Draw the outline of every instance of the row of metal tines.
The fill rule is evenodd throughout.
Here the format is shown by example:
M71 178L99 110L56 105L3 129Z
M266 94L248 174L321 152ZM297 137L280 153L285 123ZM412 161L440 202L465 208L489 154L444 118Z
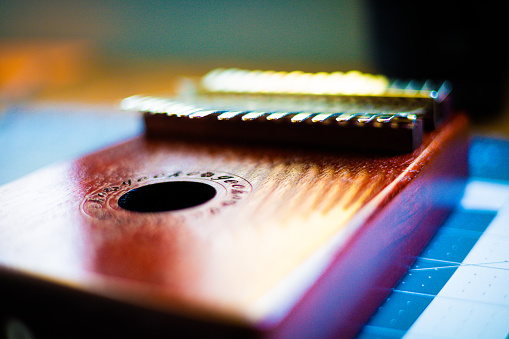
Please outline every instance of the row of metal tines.
M349 123L365 124L372 123L376 124L399 123L407 123L416 121L422 112L421 110L406 112L389 113L383 112L361 112L357 111L339 112L292 111L271 110L271 111L256 110L220 109L206 108L187 103L164 98L136 95L124 99L121 104L121 108L125 110L136 111L153 114L164 114L169 116L182 117L194 119L209 117L214 117L218 120L223 121L227 121L235 118L239 118L243 121L253 121L259 119L264 119L268 121L288 120L293 123L309 122L316 123L324 123L334 120L339 123Z
M382 75L376 75L354 71L325 73L327 72L309 73L300 71L286 72L251 70L246 70L234 68L228 69L215 69L203 76L200 81L200 86L203 91L214 93L264 93L334 95L352 95L377 96L381 95L416 96L435 96L436 85L430 80L422 82L411 80L407 81L399 80L390 80Z

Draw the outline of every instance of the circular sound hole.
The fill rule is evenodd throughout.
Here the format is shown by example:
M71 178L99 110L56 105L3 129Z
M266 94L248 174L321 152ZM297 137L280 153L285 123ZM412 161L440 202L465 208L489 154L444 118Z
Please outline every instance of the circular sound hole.
M158 183L140 187L129 191L120 197L118 204L121 208L131 211L140 212L159 212L179 210L196 206L204 203L212 199L216 194L216 190L211 186L203 183L186 181L172 181L170 182Z

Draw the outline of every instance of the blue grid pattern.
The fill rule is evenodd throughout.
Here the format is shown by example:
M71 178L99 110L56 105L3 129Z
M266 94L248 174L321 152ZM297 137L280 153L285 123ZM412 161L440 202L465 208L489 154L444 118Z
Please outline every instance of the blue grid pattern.
M392 338L401 338L438 293L453 274L495 216L495 212L467 210L459 207L446 221L438 231L383 304L367 323L358 337L359 339Z
M451 277L496 215L496 211L471 210L459 206L444 223L400 281L383 304L379 308L364 327L357 338L361 339L392 338L401 338L417 319ZM469 154L469 170L472 179L491 180L509 182L509 142L505 140L480 137L475 137L472 142Z

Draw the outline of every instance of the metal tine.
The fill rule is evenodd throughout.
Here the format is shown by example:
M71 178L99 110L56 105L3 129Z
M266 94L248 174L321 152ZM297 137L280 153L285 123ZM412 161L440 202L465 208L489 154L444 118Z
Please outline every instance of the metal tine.
M398 113L394 114L394 118L390 120L392 121L396 121L396 122L400 119L404 119L409 121L414 122L418 119L418 115L412 112L400 112L402 113Z
M398 116L409 120L415 121L417 118L417 114L416 114L413 112L406 112L404 113L399 113Z
M421 87L420 91L423 92L430 92L436 90L436 86L434 82L431 80L429 79L425 81Z
M148 110L151 106L153 102L160 100L161 99L153 97L147 96L136 95L123 99L121 105L122 109L127 110L148 111Z
M293 113L290 112L274 112L270 114L265 118L270 121L274 120L278 120L283 118Z
M135 95L126 98L122 100L120 105L123 110L138 110L136 105L137 103L137 102L141 96L139 95Z
M437 96L438 100L442 100L451 92L452 88L452 86L450 82L445 80L437 91Z
M141 111L148 112L154 112L152 109L153 105L160 102L160 100L159 98L149 97L141 97L137 104L137 108Z
M192 119L199 118L203 118L212 114L217 113L224 113L224 111L212 110L204 110L202 109L198 111L187 116Z
M170 116L172 115L181 116L186 115L184 114L180 114L187 111L193 108L189 105L183 103L177 102L170 102L165 108L164 113L165 113Z
M365 113L358 117L356 118L357 122L362 123L369 123L375 119L378 115L377 113Z
M224 111L226 112L222 113L219 115L217 117L218 120L229 120L239 115L240 114L244 113L246 111Z
M166 108L167 110L168 105L172 103L172 101L168 99L160 98L160 99L152 101L150 101L150 107L148 107L149 112L152 113L166 113Z
M161 113L169 115L179 115L177 116L186 115L195 112L200 109L195 106L167 99L147 96L148 97L139 97L135 98L131 97L131 101L125 104L126 109L135 109L143 112L154 113L154 114Z
M337 115L339 113L330 113L324 112L326 113L319 113L312 118L311 121L315 123L321 122L325 122L328 119L332 117Z
M303 113L298 113L293 117L291 118L291 122L296 123L303 122L310 117L316 114L315 112L301 112Z
M164 110L163 113L165 113L168 115L175 115L180 117L183 116L188 116L192 114L201 110L201 108L197 107L194 105L184 103L167 101L165 106L163 106Z
M392 114L382 113L376 118L376 122L381 123L388 123L393 120L396 116L396 114Z
M398 79L395 79L390 85L388 89L388 91L393 92L403 92L405 87L408 86L402 80Z
M410 80L405 88L405 90L410 91L421 91L419 90L423 87L419 84L419 82L415 80Z
M336 121L341 122L347 122L356 117L357 116L362 115L359 113L341 113L336 119Z
M257 119L262 116L269 114L273 112L259 111L251 111L253 112L248 112L242 116L242 120L245 121L251 121Z
M181 117L183 116L187 117L192 114L196 112L201 110L200 108L194 107L189 107L186 109L184 109L178 112L177 115L177 116Z

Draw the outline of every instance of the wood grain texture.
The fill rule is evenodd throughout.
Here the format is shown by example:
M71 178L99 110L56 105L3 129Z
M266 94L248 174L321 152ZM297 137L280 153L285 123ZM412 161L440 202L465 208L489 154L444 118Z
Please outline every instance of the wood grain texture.
M239 327L247 334L286 337L333 334L336 329L351 336L380 302L458 199L466 176L466 119L460 115L426 136L423 145L411 154L384 156L261 147L151 140L142 136L71 162L49 167L0 188L0 265L4 281L33 280L77 294L84 293L93 300L112 300L163 316L174 331L192 328L194 324L219 326L218 334L236 334ZM193 181L212 186L218 192L213 199L196 207L170 212L146 213L128 211L118 206L118 198L133 188L170 181Z

